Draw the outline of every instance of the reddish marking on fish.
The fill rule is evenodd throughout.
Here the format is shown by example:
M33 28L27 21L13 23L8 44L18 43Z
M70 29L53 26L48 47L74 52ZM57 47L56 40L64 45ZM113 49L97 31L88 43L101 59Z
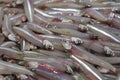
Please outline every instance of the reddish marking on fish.
M40 62L38 66L38 69L40 69L48 71L58 75L62 74L63 73L52 66L47 64L45 64Z
M57 18L56 18L51 21L53 22L61 22L63 21Z
M70 50L72 53L78 55L79 52L80 53L76 48L72 46L72 48ZM79 54L79 55L80 55L81 54Z
M112 20L108 20L108 24L112 27L114 25L113 20L112 18Z

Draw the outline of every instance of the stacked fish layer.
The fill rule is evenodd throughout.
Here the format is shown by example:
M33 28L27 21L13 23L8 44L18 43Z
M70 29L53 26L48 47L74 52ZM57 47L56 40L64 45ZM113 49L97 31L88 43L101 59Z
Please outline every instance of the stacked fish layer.
M120 80L120 0L0 0L0 80Z

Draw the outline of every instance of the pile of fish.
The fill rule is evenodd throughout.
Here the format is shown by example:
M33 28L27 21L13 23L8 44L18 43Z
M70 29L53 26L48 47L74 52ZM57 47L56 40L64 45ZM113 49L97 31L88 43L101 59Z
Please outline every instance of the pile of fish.
M120 0L0 0L0 80L120 80Z

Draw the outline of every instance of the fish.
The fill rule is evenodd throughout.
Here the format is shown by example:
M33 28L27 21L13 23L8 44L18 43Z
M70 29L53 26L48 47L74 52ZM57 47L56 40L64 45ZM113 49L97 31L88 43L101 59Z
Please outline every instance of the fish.
M31 31L27 29L25 29L18 27L13 27L14 31L22 37L28 41L39 47L44 47L45 45L45 48L52 49L53 50L54 49L52 43L47 40L46 40L42 37L38 36L34 33ZM22 34L21 35L21 33L22 33Z
M116 72L116 68L107 62L101 59L87 51L83 48L81 47L79 47L75 45L71 44L68 42L64 42L62 43L64 47L64 48L70 52L71 54L75 55L81 59L82 59L91 63L92 64L94 64L108 69L114 71L112 72ZM98 63L99 62L101 63Z
M12 73L21 74L25 74L33 76L35 74L26 68L22 66L19 66L19 65L8 62L7 62L0 60L0 68L1 66L0 70L0 74L14 74Z
M26 0L22 3L24 3L24 8L26 16L29 22L33 22L34 18L33 16L34 12L33 6L31 2L29 1L31 0Z

